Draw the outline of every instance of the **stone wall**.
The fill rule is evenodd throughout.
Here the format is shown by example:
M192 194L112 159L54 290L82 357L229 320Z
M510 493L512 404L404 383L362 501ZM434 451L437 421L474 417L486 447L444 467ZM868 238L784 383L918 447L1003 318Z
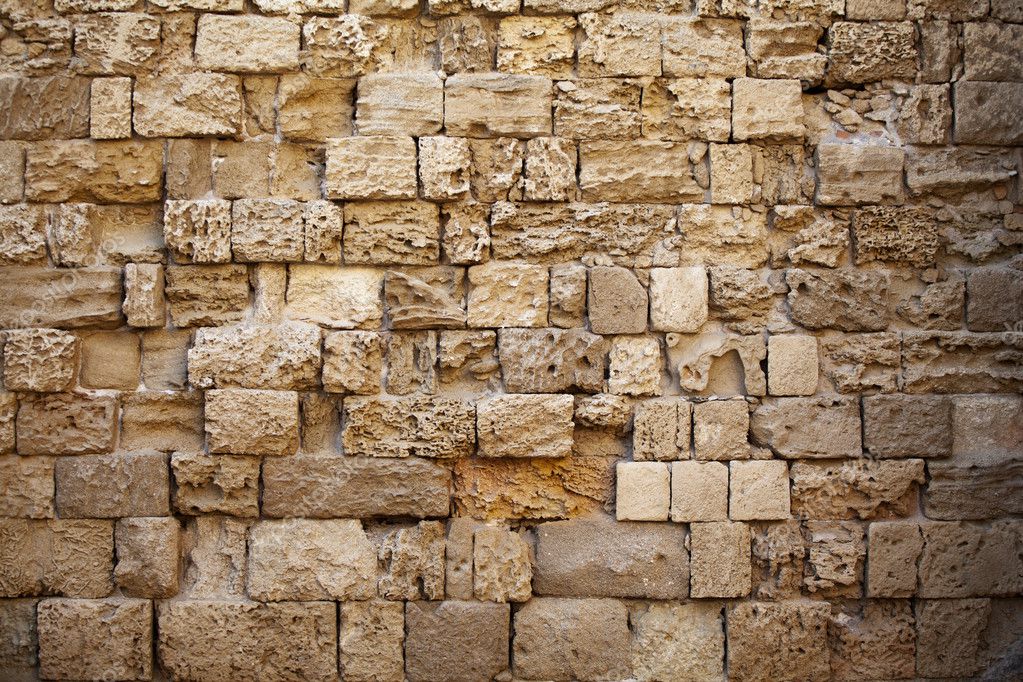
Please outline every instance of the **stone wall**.
M1018 679L1023 635L1023 246L1023 4L1018 0L7 0L0 3L0 302L0 679L421 682L552 681Z

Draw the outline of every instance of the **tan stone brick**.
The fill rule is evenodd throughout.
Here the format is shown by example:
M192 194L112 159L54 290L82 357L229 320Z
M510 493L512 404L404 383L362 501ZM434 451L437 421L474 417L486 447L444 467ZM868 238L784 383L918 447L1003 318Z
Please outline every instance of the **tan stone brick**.
M667 398L663 399L642 401L636 405L633 427L633 458L638 461L643 460L663 460L688 459L690 455L692 404L684 400Z
M444 595L445 565L445 523L438 521L420 521L417 525L392 527L386 526L371 533L371 539L377 547L377 555L382 574L377 583L377 593L385 599L398 600L442 599Z
M788 269L785 276L789 289L788 302L792 319L803 326L814 330L829 328L844 331L883 331L887 328L890 309L889 295L891 279L887 271L842 268L830 270L816 270Z
M532 600L516 612L514 618L515 631L513 654L515 676L528 679L625 679L630 676L631 666L629 642L628 613L624 603L609 599L574 599L540 598Z
M769 678L791 676L803 680L828 680L830 675L827 629L831 611L829 604L815 603L796 603L744 602L730 608L727 618L728 652L727 661L729 674L741 680L755 679L763 675Z
M136 79L133 98L134 102L134 130L144 137L183 137L213 135L230 136L240 132L242 110L241 81L237 76L211 73L190 73L186 74L163 74L159 77L147 76Z
M585 77L630 76L661 76L661 48L660 44L661 20L656 14L633 12L616 12L607 14L587 13L580 15L579 20L584 36L579 46L579 75Z
M570 140L544 137L528 140L526 147L524 193L524 199L534 201L562 201L574 199L576 195L576 147Z
M1016 145L1023 141L1023 125L1013 113L1023 98L1023 83L1013 83L961 82L955 84L953 98L955 105L955 118L954 141L959 144Z
M130 393L123 396L120 445L124 449L139 450L155 449L163 451L184 450L200 450L203 445L202 408L200 396L194 393L168 392L152 390Z
M730 490L729 517L733 520L781 520L790 518L789 484L788 463L771 459L745 462L730 462L729 467Z
M486 525L476 529L473 535L473 593L476 599L483 601L510 602L521 602L528 601L532 595L531 584L532 572L529 546L520 534L501 527Z
M256 72L262 73L295 70L299 64L300 30L298 25L286 19L255 16L236 16L212 14L201 14L198 20L194 50L197 64L200 68L219 71ZM246 36L242 43L237 39L240 35Z
M23 399L18 410L16 425L18 453L24 455L87 454L108 452L113 449L118 415L116 399L111 396L92 397L83 395L65 393Z
M142 333L142 377L147 389L158 390L181 390L187 386L187 350L192 336L188 329L171 331L157 330Z
M818 381L818 362L817 339L811 336L797 335L771 335L768 340L768 387L771 395L811 395L816 392Z
M953 442L952 419L952 404L948 399L937 396L926 396L878 395L865 397L863 401L864 419L864 447L875 457L942 457L951 454Z
M406 630L405 653L405 672L409 682L425 682L436 679L464 682L491 678L509 667L509 637L511 615L509 605L466 601L418 602L406 602L405 622Z
M566 265L551 267L550 302L549 321L554 326L564 328L583 327L585 323L586 291L586 267L579 265Z
M323 369L322 378L324 390L335 393L375 394L381 390L383 357L380 335L374 332L354 331L342 331L326 334L323 344Z
M132 79L125 77L95 79L92 81L90 93L90 136L95 139L123 139L131 136L132 102Z
M916 72L917 53L914 26L911 22L885 22L876 21L868 23L837 22L829 28L829 61L826 80L828 85L866 83L887 80L912 80Z
M749 596L751 589L751 537L750 528L746 523L720 522L694 523L690 525L692 558L690 594L695 598L717 597L726 598Z
M752 202L755 194L754 175L754 153L750 145L738 144L711 144L710 149L711 188L713 204L746 204Z
M471 454L475 442L473 405L457 397L416 395L406 398L374 397L351 397L344 400L344 427L341 441L347 455L379 457L404 457L415 456L441 458L455 458Z
M749 412L745 399L738 398L725 400L713 400L694 404L693 412L695 459L704 460L717 460L748 459L750 455L750 446L747 439L750 426Z
M284 390L298 390L314 388L319 384L320 364L320 330L313 325L297 322L287 322L274 326L238 326L200 329L196 333L192 348L188 351L189 383L198 388L260 388Z
M179 513L190 515L218 513L240 516L255 516L258 512L258 497L259 459L254 457L176 453L170 458L174 479L174 508Z
M574 17L548 17L512 16L501 20L498 31L497 68L501 72L541 75L557 78L571 77L574 65L575 49L574 41L576 24Z
M454 74L445 82L444 123L446 133L453 136L476 137L496 137L501 136L532 137L552 134L552 85L550 79L541 76L496 74L491 73L477 74Z
M120 332L97 332L83 337L81 343L81 368L79 378L80 384L85 388L135 390L140 384L140 345L139 338L136 334Z
M343 679L355 682L402 682L404 678L404 667L405 609L402 603L379 601L356 601L340 603L339 636L339 666Z
M442 204L441 215L443 229L441 238L443 255L452 264L467 265L483 262L489 258L491 244L489 221L490 209L489 205L473 203Z
M3 375L4 387L11 391L59 392L67 389L74 379L79 351L79 340L74 334L53 329L19 329L5 332L6 341L3 347Z
M642 333L646 331L647 323L647 292L632 272L626 268L601 266L590 269L589 273L588 312L591 330L599 334L617 334Z
M0 454L10 454L15 452L15 437L16 415L18 408L18 401L15 393L4 391L0 391Z
M733 137L737 140L751 140L760 139L777 142L797 142L802 140L805 130L802 120L801 87L798 80L762 80L747 78L738 78L733 83L733 98L732 117Z
M5 567L0 573L0 592L5 597L40 595L61 595L83 598L97 598L107 596L113 589L112 575L114 551L112 522L99 520L61 520L39 521L24 519L0 519L0 526L4 531L0 545L0 566Z
M677 522L712 521L724 521L728 519L728 465L717 462L676 461L671 463L671 520Z
M918 523L903 521L892 521L871 523L868 532L868 558L866 580L867 596L875 598L908 597L916 595L917 586L917 568L924 542Z
M231 210L231 246L235 260L243 262L293 262L303 260L304 242L303 207L298 201L277 199L241 199L233 202Z
M220 200L170 200L165 203L164 216L164 237L174 259L182 263L225 263L231 260L231 202Z
M125 267L125 297L123 308L129 327L163 327L166 322L166 312L164 294L164 272L162 264L128 263Z
M870 145L819 144L817 154L819 177L818 200L821 205L856 205L882 203L901 203L903 199L903 171L905 152L900 148Z
M45 266L46 260L47 226L49 217L45 207L25 204L17 204L10 206L0 206L0 261L0 265L40 264Z
M434 71L407 73L376 73L365 76L359 80L356 122L360 135L383 135L420 137L439 133L442 127L444 112L444 84Z
M48 457L0 456L0 516L11 517L41 519L55 517L53 459Z
M470 287L468 301L468 323L470 327L541 327L547 325L549 272L546 267L517 263L492 262L468 268L468 276Z
M74 26L74 53L82 73L93 75L139 75L151 69L158 58L161 44L160 37L161 26L158 17L147 14L134 12L100 12L77 17Z
M482 399L477 405L476 428L479 445L478 455L482 457L565 457L571 455L573 439L573 398L568 395L520 395L511 394Z
M424 198L436 200L447 200L465 197L469 193L472 162L472 155L469 141L463 138L443 137L420 137L419 142L419 176Z
M208 326L240 322L249 303L249 286L246 268L242 265L203 265L199 266L169 266L165 272L166 284L165 290L172 323L175 327Z
M633 672L637 679L715 679L723 675L725 641L720 612L715 604L690 603L686 604L653 604L634 621L635 645L632 658Z
M668 464L658 462L624 462L617 465L616 518L621 521L625 520L640 521L664 521L668 519L670 496L670 477Z
M6 328L21 327L118 327L123 321L120 302L122 292L121 271L115 267L78 268L71 271L55 269L11 267L0 269L0 325ZM40 291L49 292L41 301L38 295Z
M326 155L326 190L328 199L414 199L416 195L416 147L414 138L394 136L366 136L334 139L328 145Z
M631 81L601 78L570 80L555 83L554 120L554 131L557 136L575 139L626 139L639 136L641 127L640 108L642 89L640 85Z
M739 207L701 204L684 204L678 207L678 223L685 226L684 244L685 249L680 260L682 265L732 266L746 268L758 268L766 263L768 255L768 234L766 214Z
M747 51L751 61L751 74L759 78L782 78L797 79L818 85L823 79L827 62L827 56L818 52L817 48L823 33L823 28L815 22L808 21L792 22L757 17L748 23Z
M162 142L137 140L123 141L56 140L36 143L27 147L25 171L25 196L29 201L46 202L78 201L104 203L143 203L161 201L163 150Z
M150 601L138 599L81 600L71 599L46 599L39 603L37 614L40 652L39 656L40 674L48 679L101 679L107 675L115 679L142 680L150 678L152 674L152 605Z
M580 162L579 185L583 198L590 201L647 202L665 202L676 203L703 199L704 189L698 183L691 164L687 144L652 140L634 140L629 142L611 141L584 142L580 144ZM622 158L629 158L629 163L623 167Z
M281 77L277 93L278 103L278 118L282 134L285 139L306 142L322 142L328 139L353 134L352 122L353 116L352 96L355 86L355 80L318 78L302 74L286 74Z
M831 397L783 398L766 400L754 411L751 421L751 432L755 443L768 447L782 457L791 459L804 458L858 457L862 455L860 413L858 404L854 400Z
M618 395L642 396L662 394L662 376L664 365L661 353L660 342L657 338L645 337L617 337L612 341L608 361L609 370L608 379L608 389L610 393Z
M708 318L708 280L706 271L701 266L689 268L654 268L650 270L650 312L651 328L658 331L683 332L696 332Z
M161 453L139 452L104 455L61 457L55 461L56 503L58 515L67 518L114 518L130 516L163 516L169 514L169 478L167 456Z
M341 268L316 264L290 265L285 316L289 319L309 322L332 328L378 328L382 320L383 308L381 297L383 272L368 268L349 267Z
M790 473L792 482L791 493L792 510L794 514L819 519L887 519L908 516L918 505L917 486L924 482L924 462L918 459L905 460L858 461L848 460L840 463L794 462Z
M743 47L742 26L739 21L716 19L690 19L686 17L673 17L665 24L663 40L663 66L665 75L694 78L717 77L745 77L747 60Z
M730 134L731 88L728 82L719 78L683 78L668 80L654 80L644 87L642 102L642 116L644 135L659 139L672 140L691 140L728 141Z
M989 623L992 601L985 599L974 599L948 600L920 600L917 615L917 673L926 677L971 677L982 669L979 657L982 634Z
M1018 520L1002 519L985 526L956 522L925 522L920 524L924 546L918 565L919 577L919 596L929 598L951 598L1012 595L1018 593L1023 582L1023 576L1016 548L1021 529Z
M163 598L174 596L178 590L180 552L179 545L180 524L173 517L152 517L148 518L126 518L118 520L115 527L117 562L114 572L116 583L126 595L134 597Z
M440 217L437 205L422 201L404 202L350 202L345 204L344 257L347 264L369 263L374 264L417 265L438 264L440 248ZM412 185L414 195L415 179L413 167Z
M205 413L208 445L210 453L266 455L280 455L293 454L298 446L298 406L297 393L285 391L232 389L219 389L206 391Z

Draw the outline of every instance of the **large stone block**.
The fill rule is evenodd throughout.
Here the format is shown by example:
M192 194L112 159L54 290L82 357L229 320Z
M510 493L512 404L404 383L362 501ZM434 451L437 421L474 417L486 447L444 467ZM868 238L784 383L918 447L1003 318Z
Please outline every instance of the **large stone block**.
M853 224L853 234L855 238L855 262L859 264L875 261L882 261L908 264L919 267L932 265L941 245L938 223L933 212L926 209L888 206L871 206L856 211Z
M382 383L383 357L381 338L377 332L357 331L340 331L327 334L323 342L323 363L322 380L325 391L336 393L373 394L379 392Z
M417 458L384 458L342 457L330 455L266 459L263 469L263 513L270 517L302 516L311 518L430 517L448 516L451 490L451 474L449 470L433 462Z
M326 196L332 199L414 199L417 193L416 180L416 143L412 137L394 136L360 136L334 139L328 145L326 155Z
M449 680L453 682L474 682L481 679L491 679L509 666L510 608L507 604L461 601L423 602L406 602L405 621L406 632L405 651L405 672L409 682L431 682L435 680Z
M356 601L340 603L339 634L339 667L343 679L355 682L404 682L404 654L405 624L404 607L402 603L375 601Z
M143 13L118 11L91 13L76 17L74 29L74 48L75 60L82 73L93 75L140 75L152 69L160 55L161 43L160 37L161 21L155 16ZM131 9L129 5L122 5L117 10Z
M123 319L121 308L122 286L120 269L108 267L78 268L71 270L16 267L0 268L0 326L7 328L30 327L48 327L75 328L89 326L105 327L118 326Z
M864 420L864 447L875 457L943 457L952 453L952 402L946 398L935 396L876 395L863 398Z
M305 248L304 207L300 202L284 199L241 199L233 202L231 213L231 248L235 260L242 262L295 262L303 260Z
M346 263L353 264L363 263L389 265L431 265L438 264L441 232L439 211L436 205L420 201L408 202L350 202L345 205L344 254ZM415 183L414 175L411 186L414 195Z
M372 598L376 592L376 552L357 519L323 520L288 519L256 522L249 530L248 594L258 601L280 601L355 600Z
M642 96L642 125L647 135L658 139L679 140L702 140L720 142L728 142L731 132L732 92L729 82L722 78L680 78L668 80L654 80L644 88ZM631 135L621 134L613 137L639 137L638 133Z
M919 576L919 596L927 598L954 598L992 596L1010 596L1018 594L1023 587L1023 562L1019 559L1018 547L1023 527L1016 520L998 520L987 527L959 522L925 522L920 524L923 540L923 550L918 564Z
M169 476L167 455L160 453L143 452L57 458L55 463L56 507L59 515L66 518L113 518L137 516L163 516L169 514Z
M587 308L591 331L598 334L632 334L645 332L647 327L648 293L633 272L627 268L611 266L600 266L591 269L589 273Z
M54 517L54 491L53 458L47 457L2 456L0 460L0 516L41 519Z
M868 23L837 22L829 28L829 61L827 73L828 85L872 83L884 80L912 80L916 73L918 55L915 42L915 26L910 22L883 22L876 21Z
M858 457L862 454L860 417L859 405L854 400L828 397L782 398L765 400L753 413L751 421L751 431L754 442L770 448L780 456L792 459L809 458Z
M250 388L288 390L314 389L319 382L320 364L320 329L312 325L296 322L287 322L276 326L247 326L207 328L197 330L192 348L188 352L189 383L196 388Z
M477 403L476 430L480 457L546 457L551 458L566 457L572 454L574 421L572 421L574 401L571 395L521 395L511 394L484 399Z
M955 84L953 94L955 113L955 124L954 139L956 143L1016 146L1023 142L1023 123L1015 114L1023 100L1023 83L992 83L963 81Z
M149 680L153 674L152 655L152 602L139 599L107 600L48 599L39 603L37 614L38 625L40 674L47 679L94 679Z
M910 597L916 595L918 579L917 569L924 543L919 524L909 521L871 522L868 533L868 558L866 580L867 596L873 598Z
M670 471L667 463L657 462L618 462L616 469L616 518L621 521L625 520L642 521L665 521L669 518L670 496Z
M549 276L549 271L546 267L517 263L492 262L468 268L468 276L470 287L468 301L468 323L470 327L541 327L547 325Z
M16 204L8 206L0 206L0 265L46 265L47 226L51 217L44 206L25 204ZM21 197L20 189L17 198Z
M87 137L89 132L87 115L89 98L89 79L61 75L52 77L34 78L5 77L0 80L0 106L7 113L0 123L0 138L26 140L54 138L59 139Z
M579 185L583 198L589 201L682 203L703 200L704 188L698 183L695 166L691 164L688 145L676 142L651 140L634 140L630 141L585 141L580 144L580 162Z
M717 679L723 676L725 640L720 610L717 604L690 603L686 604L653 604L637 618L629 614L634 634L633 663L633 675L640 680L681 679Z
M837 463L796 462L791 465L791 497L793 513L816 519L888 519L906 516L918 506L917 485L924 483L924 462L918 459L904 460L861 461L853 460Z
M685 531L682 525L663 523L617 522L603 515L591 518L544 523L536 527L536 544L534 590L538 595L582 597L588 596L663 599L685 599L689 592L689 559L685 544Z
M582 329L501 329L498 334L501 371L507 391L519 393L557 393L573 390L588 391L600 391L604 385L607 345L603 339Z
M299 65L300 26L287 19L256 16L236 16L213 14L201 14L197 24L194 51L197 64L200 68L216 71L251 72L263 73L296 70ZM244 41L239 41L239 36L245 36Z
M287 318L315 323L327 327L345 329L379 327L383 316L383 303L381 299L383 280L383 272L374 269L357 267L340 268L317 264L289 265L289 273L285 312Z
M337 644L336 605L331 602L265 604L245 601L205 601L165 601L158 604L158 637L157 651L163 669L173 678L208 682L239 677L253 679L264 677L327 680L337 676Z
M64 393L27 398L21 401L16 421L18 453L25 455L76 455L108 452L113 449L118 418L117 401L111 396L91 396Z
M501 19L498 31L497 69L502 72L541 75L557 78L567 78L572 76L574 64L575 50L574 40L576 21L571 17L537 17L520 16Z
M112 579L114 555L113 522L103 520L60 520L40 521L24 519L0 519L0 595L7 597L54 595L81 598L101 598L109 595L113 589Z
M444 123L447 134L465 137L533 137L552 134L552 85L550 79L541 76L486 73L464 73L450 76L445 83Z
M530 547L521 534L498 527L486 525L477 528L473 535L473 596L481 601L510 602L527 602L532 594L531 580L532 576Z
M740 78L733 81L732 130L734 140L764 140L776 142L798 142L802 140L805 132L801 99L801 87L799 81L775 79L767 80Z
M903 200L903 169L905 161L905 151L900 148L875 145L827 144L818 145L817 160L819 175L818 200L821 205L854 205L891 203L900 204Z
M404 135L417 137L435 134L441 130L444 112L444 84L434 71L407 73L376 73L365 76L359 80L356 110L356 121L360 135Z
M180 525L177 519L169 517L137 518L123 518L118 520L115 527L117 562L114 572L115 579L124 594L132 597L153 598L168 598L177 594L179 583L180 541Z
M514 668L516 676L527 679L562 680L596 680L629 678L631 670L628 612L623 602L607 599L578 599L538 598L532 600L516 612L514 619L515 633L513 646Z
M948 599L920 601L917 613L917 673L922 676L939 678L972 677L981 670L980 652L982 636L989 622L992 601L985 599Z
M638 136L641 128L640 105L642 90L639 84L624 80L595 78L556 82L555 88L554 117L554 131L556 135L576 139L626 139Z
M662 39L663 47L662 59L664 75L694 78L717 77L727 78L742 77L746 75L747 58L743 46L742 25L739 21L718 19L692 19L675 15L666 22Z
M206 391L205 414L208 446L211 453L266 455L281 455L292 454L297 450L299 437L298 393L286 391L229 389L219 389Z
M906 332L903 338L902 357L904 389L907 393L947 393L1016 392L1023 384L1023 369L1018 361L1019 354L1023 348L1023 333L1013 332L973 334L946 332L929 333L923 332Z
M382 573L377 583L377 593L385 599L396 600L444 599L445 561L445 524L440 521L420 521L417 525L383 526L371 531Z
M69 140L40 142L28 146L25 169L25 197L33 201L54 202L75 201L105 203L144 203L161 201L163 152L161 143L153 141L106 141Z
M65 390L74 379L79 346L77 337L71 333L50 329L17 329L5 332L6 342L3 347L3 380L5 389L12 391L57 392Z
M738 680L773 679L828 680L831 675L827 634L831 611L829 604L815 603L785 603L747 602L736 605L729 610L727 619L729 675Z
M690 595L695 598L717 597L722 598L744 597L750 595L752 583L751 531L748 524L724 521L720 522L693 523L690 527L690 540L692 552Z
M472 454L475 441L474 421L476 411L471 403L454 397L415 396L406 398L351 397L344 401L344 426L342 441L346 454L355 456L396 457L418 456L438 458L454 458Z
M166 271L166 294L171 320L175 327L210 326L235 323L241 320L249 304L249 279L244 265L206 265L202 266L169 266Z
M789 288L788 300L793 320L810 329L834 329L859 332L882 331L887 328L890 315L890 304L888 298L890 279L887 271L869 271L845 268L841 269L812 271L792 268L786 272L786 282Z
M239 132L242 124L241 78L228 74L196 72L183 74L165 74L142 77L136 80L133 97L134 105L133 119L135 131L145 137L231 136Z

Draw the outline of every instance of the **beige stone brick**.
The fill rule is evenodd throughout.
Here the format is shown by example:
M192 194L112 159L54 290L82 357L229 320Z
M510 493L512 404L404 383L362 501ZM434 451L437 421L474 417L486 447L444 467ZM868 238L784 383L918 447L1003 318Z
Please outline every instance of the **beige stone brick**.
M729 517L733 520L745 521L754 520L781 520L790 518L788 463L771 459L744 462L730 462L729 467L730 490Z
M645 332L647 327L647 291L631 271L621 267L598 266L589 271L588 312L591 331L598 334L624 334Z
M866 83L887 80L912 80L916 72L917 53L914 26L911 22L887 22L875 21L870 23L847 22L837 22L829 28L829 61L826 80L828 85Z
M56 140L36 143L27 147L24 178L25 196L29 201L44 202L148 203L161 201L162 187L163 143L151 140L109 141L69 140Z
M43 521L0 518L0 526L3 530L0 542L0 567L0 594L5 597L44 595L59 595L81 598L99 598L109 595L113 588L112 576L114 551L112 522L101 520L55 520Z
M119 139L131 137L132 101L132 86L131 79L126 77L107 78L95 79L91 82L90 97L90 136L95 139Z
M562 201L575 199L576 193L576 148L573 142L567 139L542 137L529 140L526 146L524 196L525 200L538 201Z
M706 322L708 314L708 278L705 269L701 267L687 268L651 268L650 273L650 311L651 329L658 331L681 332L694 333Z
M754 412L751 421L751 432L755 443L770 448L779 455L787 459L857 457L862 456L860 412L858 403L854 400L832 397L782 398L765 400Z
M83 395L63 393L22 399L16 421L18 453L24 455L87 454L108 452L113 449L118 418L117 401L111 396L92 397Z
M169 514L169 477L167 457L164 453L138 452L103 455L60 457L55 462L56 507L59 515L66 518L114 518L132 516L163 516Z
M71 333L53 329L17 329L5 332L6 341L3 347L3 375L4 387L11 391L56 392L66 390L75 378L79 352L79 339Z
M573 391L596 392L603 390L608 345L605 340L582 329L501 329L499 333L500 369L506 389L511 392L524 393L556 393ZM547 369L542 373L537 371L538 366Z
M444 227L442 238L442 249L444 256L450 264L468 265L480 263L488 259L490 254L490 228L489 223L490 209L489 205L465 202L467 203L446 204L441 207L442 223Z
M870 145L819 144L817 154L819 178L818 201L823 205L861 205L866 204L901 203L903 199L903 171L905 152L900 148Z
M125 296L123 308L129 327L163 327L166 323L166 310L164 294L164 270L162 265L145 263L127 263L125 267Z
M781 78L796 79L818 85L823 79L827 62L827 56L818 52L817 48L824 30L820 25L812 21L793 22L766 18L755 18L748 22L747 51L751 61L751 74L759 78Z
M664 521L668 519L671 492L669 467L666 463L656 462L622 462L617 465L616 474L616 518L620 521Z
M692 558L690 594L694 598L731 598L748 596L751 591L751 528L745 523L722 521L690 524L690 537Z
M473 596L481 601L510 602L523 602L529 600L532 593L531 584L532 572L529 546L520 534L501 527L485 525L476 529L473 535Z
M249 284L246 268L242 265L203 265L199 266L168 266L165 275L165 290L172 323L175 327L209 326L240 322L249 304Z
M326 190L328 199L414 199L417 193L416 180L416 146L414 138L395 136L366 136L360 137L339 138L329 142L326 154Z
M799 679L820 681L830 679L828 640L828 623L831 613L830 605L819 603L796 603L744 602L731 607L727 616L728 653L727 660L729 674L741 679L749 679L764 676L770 678L791 676Z
M943 457L951 454L953 442L953 403L944 397L933 396L876 395L863 398L864 446L875 457Z
M438 678L458 682L491 678L509 667L511 615L509 605L467 601L417 602L406 602L405 674L409 682L427 682Z
M165 203L164 212L164 237L173 258L179 263L225 263L231 260L231 203L223 200L170 200Z
M3 251L0 255L0 265L45 264L46 260L47 229L49 217L45 207L25 204L17 204L10 206L0 206L0 247Z
M690 19L686 17L673 17L665 23L663 39L663 67L665 75L694 78L717 77L745 77L747 60L743 45L742 26L739 21L719 19Z
M49 679L101 679L108 676L114 679L141 680L150 678L153 672L152 653L152 605L150 601L138 599L79 600L69 599L48 599L40 602L37 611L39 642L39 670L41 675Z
M444 125L448 135L468 137L497 137L501 136L530 137L550 135L552 130L552 85L550 79L542 76L481 73L454 74L445 82Z
M759 268L768 261L768 231L766 214L735 206L699 204L683 204L678 207L678 223L685 226L685 247L680 259L680 265L731 266L745 268Z
M661 21L657 14L634 12L616 12L607 14L597 13L580 14L579 20L584 36L579 46L579 75L585 77L630 76L661 76Z
M479 442L479 457L563 457L571 455L572 451L574 422L572 421L574 401L570 395L520 395L511 394L481 399L477 405L476 429Z
M384 135L421 137L439 133L442 127L444 112L444 84L434 71L409 73L376 73L365 76L359 80L356 122L360 135Z
M88 79L63 75L49 77L29 78L7 77L0 81L0 107L10 113L0 125L0 132L5 139L33 139L86 137L89 133L89 119L86 115L90 95Z
M166 598L176 595L178 590L180 553L179 542L180 524L174 517L152 517L148 518L124 518L117 521L115 528L117 560L114 572L116 583L127 596L149 598Z
M416 395L405 398L352 397L345 400L342 442L346 453L352 455L378 457L406 457L413 456L447 458L466 456L472 452L475 436L473 431L474 413L472 404L455 397L440 397Z
M819 364L818 360L817 339L811 336L799 335L771 335L768 340L768 387L771 395L812 395L817 389Z
M796 462L791 467L791 501L793 513L811 518L828 519L889 519L907 516L918 506L918 485L924 482L924 460L845 461L840 463Z
M924 541L918 524L911 521L871 522L868 532L868 558L866 579L867 597L877 598L909 597L916 595L917 585L917 566L923 549Z
M716 204L746 204L752 202L755 194L754 175L754 152L748 144L711 144L710 149L711 189L712 202Z
M256 16L237 16L213 14L201 14L198 20L194 50L197 64L200 68L218 71L253 72L263 73L296 70L299 64L300 26L286 19ZM239 36L245 36L245 41L239 41Z
M299 430L297 393L286 391L231 389L218 389L205 392L205 407L206 429L209 451L213 453L263 455L280 455L293 454L298 446Z
M959 144L1016 145L1023 141L1023 125L1013 113L1023 97L1023 83L1002 83L964 82L954 85L953 99L955 104L954 141Z
M135 75L144 73L154 66L160 51L160 21L156 16L137 12L97 12L78 17L74 26L74 50L81 72L90 75Z
M551 267L550 302L550 323L554 326L562 328L583 327L585 323L586 295L586 267L579 265L566 265Z
M419 142L419 175L424 198L435 200L447 200L465 197L469 193L472 162L472 155L469 141L463 138L445 137L420 137Z
M737 140L755 140L759 139L776 142L797 142L802 140L805 132L800 82L795 80L762 80L747 78L738 78L733 83L733 96L732 117L733 137Z
M350 202L345 204L344 257L347 264L429 265L438 263L440 250L440 218L438 206L424 201L398 202ZM415 186L415 177L413 173L413 191Z
M671 463L671 520L675 522L685 522L726 521L728 517L728 501L729 469L726 464L718 462L678 461Z
M739 399L715 400L695 404L693 408L695 459L704 460L717 460L748 459L750 455L750 447L747 439L750 426L749 411L745 399Z
M120 445L123 449L172 451L177 450L200 450L204 443L201 397L196 393L149 390L126 394L122 400L122 411Z
M382 574L377 583L377 593L385 599L398 600L440 599L444 597L445 563L445 523L438 521L421 521L415 525L385 526L371 532L371 540L377 547L377 554Z
M141 366L143 381L147 389L156 390L181 390L187 386L187 352L191 337L190 330L155 330L142 333L142 362Z
M375 269L352 267L339 268L325 265L290 265L285 313L286 318L315 323L327 327L343 329L362 328L378 328L382 320L383 306L381 297L383 273Z
M188 351L189 383L198 388L262 388L284 390L310 389L319 385L320 361L320 330L313 325L296 322L286 322L279 325L236 326L200 329L196 333L192 348Z
M402 682L404 678L404 665L405 611L403 603L370 600L340 603L339 636L339 666L343 679L355 682Z
M697 181L690 159L688 145L682 143L654 140L632 140L628 141L603 141L581 142L579 154L580 161L579 186L584 200L594 201L682 203L688 201L703 201L704 189ZM622 158L629 158L628 164L622 164Z
M732 101L730 84L722 78L680 78L676 79L655 79L644 87L642 101L642 119L644 135L667 140L694 140L727 142L731 132L730 120Z
M468 268L470 288L468 298L468 323L470 327L542 327L547 325L549 276L549 270L545 267L519 263L492 262Z
M214 135L229 136L239 133L242 123L241 79L225 73L199 73L148 75L135 79L133 119L135 132L144 137L184 137Z
M0 515L7 517L29 518L36 519L53 518L55 514L54 503L54 490L53 459L45 456L36 457L8 456L0 456Z
M549 76L553 78L571 78L574 65L576 20L572 17L548 17L514 16L501 19L498 30L497 69L502 72Z
M284 199L240 199L231 204L231 246L234 259L241 262L293 262L303 260L305 243L303 218L304 208L300 202Z
M140 345L139 338L136 334L120 332L97 332L83 337L81 344L82 353L81 357L80 384L86 388L108 388L130 390L138 388L140 381Z
M647 400L636 404L633 425L633 459L638 460L665 460L688 459L690 454L692 411L692 403L685 400L670 398Z
M356 81L348 79L317 78L303 74L288 74L281 76L277 92L278 120L284 139L305 142L322 142L328 139L353 134L352 120L353 116L352 96Z
M326 334L323 344L323 367L322 380L325 391L337 393L373 394L380 391L382 382L383 358L380 335L376 332L356 331L341 331Z
M614 394L636 396L660 395L664 362L662 358L659 339L650 337L617 337L612 342L609 354L608 391Z
M724 675L725 639L720 612L715 604L690 603L686 604L653 604L635 622L635 648L633 654L633 673L637 679L716 679Z
M176 453L171 456L171 464L174 480L174 508L179 513L188 515L223 514L246 517L258 515L258 488L260 461L256 457Z
M554 119L554 131L557 136L575 139L626 139L639 136L641 128L640 107L642 89L639 84L620 79L594 78L569 81L559 81L555 84Z

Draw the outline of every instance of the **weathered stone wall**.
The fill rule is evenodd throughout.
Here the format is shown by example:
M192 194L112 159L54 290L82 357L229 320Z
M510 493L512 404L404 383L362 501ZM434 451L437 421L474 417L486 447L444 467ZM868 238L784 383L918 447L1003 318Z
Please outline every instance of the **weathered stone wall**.
M1023 4L1018 0L6 0L0 3L0 323L0 679L457 681L1019 679L1023 632L1023 264Z

